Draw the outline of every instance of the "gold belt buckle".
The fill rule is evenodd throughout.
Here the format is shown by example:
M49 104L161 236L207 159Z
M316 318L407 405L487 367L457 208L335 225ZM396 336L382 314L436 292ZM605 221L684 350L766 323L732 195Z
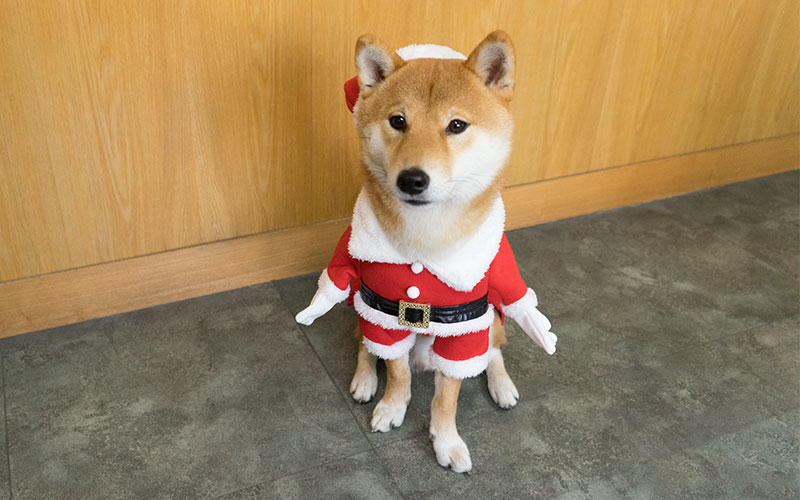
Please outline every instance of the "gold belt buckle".
M399 301L398 321L400 325L411 327L428 328L430 321L430 314L431 308L430 304L416 303L411 302ZM419 310L423 312L423 319L419 322L411 322L406 319L405 314L408 309Z

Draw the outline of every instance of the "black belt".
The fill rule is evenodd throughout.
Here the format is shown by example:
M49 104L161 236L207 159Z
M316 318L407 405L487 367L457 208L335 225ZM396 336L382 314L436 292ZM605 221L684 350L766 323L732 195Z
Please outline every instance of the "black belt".
M464 304L449 306L433 306L426 304L402 301L393 301L380 296L365 285L362 280L360 292L362 300L372 308L390 315L398 317L399 324L405 326L428 328L431 321L439 323L459 323L477 318L485 314L488 309L488 293L479 299Z

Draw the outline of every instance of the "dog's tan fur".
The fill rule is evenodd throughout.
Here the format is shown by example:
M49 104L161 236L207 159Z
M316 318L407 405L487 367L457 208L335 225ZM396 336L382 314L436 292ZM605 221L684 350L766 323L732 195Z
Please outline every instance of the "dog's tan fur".
M503 43L511 47L510 39L504 32L494 32L479 45L467 61L434 59L419 59L405 62L391 49L371 35L359 37L356 48L356 61L361 52L369 47L378 47L386 52L394 66L393 77L371 87L363 83L359 107L355 120L356 127L362 134L362 152L371 149L364 139L363 131L378 123L384 146L381 151L389 158L386 167L386 176L391 179L401 170L413 165L423 165L428 172L440 170L450 174L454 155L470 147L473 135L447 136L445 130L449 121L455 118L461 119L476 127L500 135L511 135L513 123L510 107L511 88L493 89L486 86L476 72L480 50L488 43ZM413 238L408 244L435 249L444 248L467 235L482 221L503 185L504 167L479 195L458 207L458 213L446 231L442 231L439 238L414 238L414 233L406 230L410 221L403 217L403 203L389 193L378 176L366 174L364 188L387 234ZM397 113L403 114L409 123L409 129L401 134L389 127L388 118Z
M514 52L509 36L500 31L492 33L477 46L467 60L423 59L404 61L389 47L372 35L362 35L355 46L361 92L354 125L360 133L366 194L385 233L399 245L434 251L445 248L472 233L485 218L502 186L513 126L510 104L513 91ZM471 468L469 452L457 432L455 419L461 380L436 373L436 393L432 401L430 430L439 463L459 472L468 472ZM410 395L411 374L407 356L387 361L387 390L373 413L373 430L384 431L402 422ZM393 189L399 171L418 165L449 189L441 188L431 207L422 209L408 206ZM499 406L507 408L516 403L516 391L505 369L499 347L507 341L502 325L497 317L490 330L490 358L487 373L490 392ZM377 385L375 358L360 344L356 370L350 390L356 400L367 401L374 395ZM490 172L466 175L455 168L472 151L485 151L484 143L498 145L498 163ZM468 133L454 135L446 133L448 123L455 119L470 123ZM392 115L403 115L407 123L407 129L401 133L391 127L388 120ZM437 231L419 230L429 225L432 217L436 218Z

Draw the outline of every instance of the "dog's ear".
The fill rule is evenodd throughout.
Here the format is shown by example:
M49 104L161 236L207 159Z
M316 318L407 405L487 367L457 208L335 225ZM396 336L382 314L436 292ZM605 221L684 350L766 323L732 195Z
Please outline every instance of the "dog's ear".
M403 59L392 49L371 34L364 34L358 38L355 50L355 61L358 73L358 78L362 96L366 95L377 85L404 64Z
M485 85L507 99L511 99L514 86L514 49L510 36L503 31L498 30L491 33L474 49L464 64L469 69L479 76Z

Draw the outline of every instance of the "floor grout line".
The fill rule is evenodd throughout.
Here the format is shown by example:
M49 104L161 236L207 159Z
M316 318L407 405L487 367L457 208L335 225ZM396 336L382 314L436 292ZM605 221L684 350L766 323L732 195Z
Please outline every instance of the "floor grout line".
M355 424L362 434L369 446L371 450L380 461L392 484L395 489L402 498L405 498L388 466L377 451L377 449L360 423L346 395L340 390L328 368L302 326L298 324L296 327L305 339L312 351L319 361L329 380L347 408L351 415ZM286 309L291 315L291 309L285 299L279 288L274 286L282 303Z
M372 450L361 450L345 456L333 458L329 460L297 471L260 481L222 494L211 499L213 500L217 500L244 490L256 487L283 479L293 477L318 468L340 461L350 459L359 455L370 452Z
M5 439L5 450L7 461L7 468L9 495L9 500L13 500L13 494L11 473L10 458L9 431L8 433L8 408L6 396L6 387L4 363L5 356L5 352L0 351L0 375L2 378L3 415Z
M327 368L300 324L294 326L295 330L299 332L320 363L328 378L337 393L344 402L349 412L353 418L356 426L365 438L369 448L360 450L348 455L333 458L330 460L296 471L290 473L269 478L222 494L213 498L213 500L217 500L244 490L298 475L339 461L349 459L364 453L373 452L377 455L375 448L367 436L348 403L345 399ZM279 288L272 282L268 283L273 287L285 309L291 314L291 309L285 299ZM394 480L389 473L392 484L396 487Z

